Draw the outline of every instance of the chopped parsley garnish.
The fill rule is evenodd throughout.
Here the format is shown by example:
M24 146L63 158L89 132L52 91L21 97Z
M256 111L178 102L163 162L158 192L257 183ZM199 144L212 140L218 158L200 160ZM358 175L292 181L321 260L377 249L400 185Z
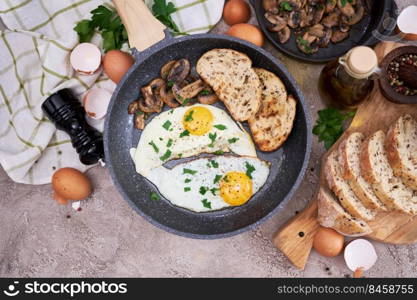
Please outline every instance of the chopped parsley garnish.
M175 81L168 81L167 83L167 87L170 88L172 88L175 83L173 82Z
M211 188L210 191L214 197L216 194L216 192L220 190L219 188Z
M210 163L213 167L214 168L218 168L219 166L219 165L216 161L212 160L209 161Z
M161 137L158 139L161 141L163 141L163 138Z
M168 130L169 130L172 123L168 120L161 126L165 129Z
M142 115L145 113L139 110L137 112L136 110L136 115Z
M159 149L153 141L152 141L148 143L150 144L149 145L153 147L154 151L157 153L159 153Z
M180 137L189 136L190 134L188 130L184 130L180 135Z
M186 121L184 122L188 122L193 120L193 117L192 116L194 112L194 110L191 110L188 115L186 115L184 120Z
M298 43L302 46L307 54L311 54L313 50L312 49L310 46L309 42L306 40L304 40L300 35L297 39Z
M240 139L235 137L233 138L228 139L228 142L231 144L236 142Z
M214 184L218 183L221 179L223 177L220 175L216 175L213 181Z
M282 1L280 4L280 9L283 11L292 11L293 9L291 5L288 1Z
M211 209L211 202L210 202L206 199L204 199L201 201L204 207L207 208Z
M212 152L216 155L220 155L224 154L224 151L220 150L216 150L218 151Z
M160 196L156 193L155 192L151 192L150 195L151 200L155 201L160 200Z
M247 161L245 165L246 169L246 174L251 180L252 178L252 172L255 171L255 167L249 163Z
M207 90L205 89L203 90L198 94L204 96L211 94L210 90Z
M168 113L171 114L174 112L174 109L171 109L171 111L170 109Z
M164 154L164 155L160 157L160 160L164 161L166 160L171 156L172 152L169 150L167 150Z
M194 175L198 172L197 171L185 168L183 170L183 174L189 174Z
M346 6L347 2L351 3L354 1L352 0L341 0L341 6L344 7Z
M224 130L228 128L224 125L220 124L217 125L214 125L214 127L220 130Z
M192 180L188 178L187 179L186 178L184 182L187 183L191 182Z
M217 137L217 133L209 133L209 137L211 141L211 142L208 146L212 148L213 146L214 148L214 141L215 141Z
M205 193L209 190L208 187L201 186L199 190L199 193L203 195L205 195Z
M189 187L184 187L184 192L187 192L191 190L191 188Z
M170 138L167 143L166 145L167 147L171 147L173 143L173 140Z
M179 153L178 156L178 158L182 158L183 154L181 153Z
M181 104L181 106L185 106L193 99L187 98L183 100Z

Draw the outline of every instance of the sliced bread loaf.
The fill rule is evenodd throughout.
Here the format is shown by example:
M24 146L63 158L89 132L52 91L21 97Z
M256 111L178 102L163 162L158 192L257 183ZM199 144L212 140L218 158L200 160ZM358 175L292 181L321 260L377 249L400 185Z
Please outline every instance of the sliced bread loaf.
M334 150L328 157L326 161L324 170L326 179L331 190L335 193L343 207L353 216L368 221L374 219L375 213L364 206L360 200L356 195L348 183L343 178L341 172L341 165L338 151Z
M397 120L394 124L392 124L387 134L385 141L385 146L388 160L396 176L401 177L406 186L414 190L417 190L417 121L409 115L404 115Z
M382 131L378 131L366 139L362 146L360 167L362 176L371 184L376 194L384 203L388 208L397 210L406 213L413 214L417 214L417 200L412 191L405 186L400 178L395 176L391 167L389 164L384 146L385 138L385 133Z
M263 151L273 151L280 147L285 141L289 135L292 129L296 111L296 101L293 96L287 96L287 92L285 87L281 80L273 73L261 68L254 68L260 80L262 93L260 108L256 114L248 120L252 135L257 146Z
M245 121L255 115L259 108L261 101L261 92L260 81L258 76L252 68L252 62L248 56L240 52L230 49L213 49L202 55L198 61L196 68L197 72L204 81L212 87L218 97L225 105L233 117L237 121Z
M323 226L332 228L344 235L351 236L361 236L366 235L372 232L372 230L367 223L362 220L356 218L352 216L343 209L339 204L337 200L329 190L324 188L320 188L317 198L318 200L318 222Z
M383 210L383 211L387 210L385 206L378 198L374 192L372 186L361 176L360 167L360 153L362 144L365 139L363 133L356 132L349 135L339 146L340 159L342 170L342 175L345 180L347 180L352 189L356 195L362 202L364 206L370 209Z

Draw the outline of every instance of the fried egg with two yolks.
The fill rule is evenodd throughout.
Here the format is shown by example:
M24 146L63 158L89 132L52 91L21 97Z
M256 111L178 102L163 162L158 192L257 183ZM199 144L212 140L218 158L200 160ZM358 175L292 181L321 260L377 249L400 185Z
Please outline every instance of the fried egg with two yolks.
M256 156L256 150L249 134L242 128L237 125L224 110L209 105L198 104L188 107L180 107L163 112L152 119L142 132L137 148L132 148L131 153L137 172L152 182L158 189L172 204L198 212L203 211L220 209L229 206L241 205L247 202L252 196L264 183L269 173L269 163L259 160ZM202 153L213 153L219 155L214 158L218 161L219 168L208 167L213 159L202 158L180 164L170 170L162 165L171 160L195 156ZM199 174L194 178L182 178L181 169L190 169ZM251 176L246 175L247 166L253 166L255 170ZM218 189L216 193L210 191L204 199L205 194L199 193L205 189ZM232 152L240 157L221 155L225 152ZM219 179L214 185L214 178L221 178L230 179L229 183Z

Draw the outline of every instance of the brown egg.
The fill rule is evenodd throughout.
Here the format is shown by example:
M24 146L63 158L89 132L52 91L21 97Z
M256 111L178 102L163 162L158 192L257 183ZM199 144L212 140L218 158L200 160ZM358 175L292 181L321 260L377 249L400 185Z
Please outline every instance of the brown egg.
M344 243L344 236L334 230L330 228L320 227L320 228L315 235L314 239L313 244L314 249L320 254L327 257L333 257L339 255L343 249Z
M56 202L62 205L66 205L68 204L68 200L63 197L56 192L54 192L53 195L54 200L58 201Z
M264 38L263 34L259 28L253 25L249 24L241 23L242 24L237 24L232 26L226 33L228 35L245 40L254 44L260 47L262 47L264 43Z
M92 190L92 186L90 181L87 176L78 170L73 168L62 168L57 170L52 177L52 183L53 189L58 196L53 197L58 201L58 197L62 200L63 199L76 200L81 200L87 197L91 194Z
M134 63L134 58L129 54L119 50L111 50L106 53L103 59L103 67L104 71L111 80L117 84L126 73L129 69Z
M249 21L251 15L251 11L249 5L245 1L241 0L229 0L224 7L223 16L224 21L229 25L232 25L240 23L245 23Z

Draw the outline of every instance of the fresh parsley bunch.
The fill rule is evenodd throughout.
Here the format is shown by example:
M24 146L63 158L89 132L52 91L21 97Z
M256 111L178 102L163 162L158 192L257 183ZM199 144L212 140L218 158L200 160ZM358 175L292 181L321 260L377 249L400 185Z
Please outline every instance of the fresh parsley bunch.
M343 125L344 125L344 121L351 118L355 115L355 111L344 113L336 109L331 108L327 108L318 112L319 117L313 129L313 133L319 137L319 141L324 143L325 148L328 149L335 143L342 134L344 130Z
M166 3L166 0L155 0L153 5L152 8L152 12L154 16L166 26L171 29L174 34L177 35L184 35L185 33L180 32L180 31L177 25L173 20L171 16L171 15L177 11L177 9L173 3L171 2Z

